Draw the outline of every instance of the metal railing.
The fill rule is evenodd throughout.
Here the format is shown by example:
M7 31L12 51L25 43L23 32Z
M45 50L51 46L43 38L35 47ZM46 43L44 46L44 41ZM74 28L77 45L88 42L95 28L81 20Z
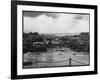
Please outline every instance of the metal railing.
M81 64L82 65L89 65L89 64L76 60L72 58L67 59L69 60L57 61L36 61L36 63L58 63L65 62L69 62L68 65L70 66L74 65L72 63L73 61Z

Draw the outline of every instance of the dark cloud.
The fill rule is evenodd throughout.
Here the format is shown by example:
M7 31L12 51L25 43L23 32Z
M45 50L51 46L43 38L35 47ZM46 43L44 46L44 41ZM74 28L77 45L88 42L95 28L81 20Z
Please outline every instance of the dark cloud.
M45 13L45 15L49 17L56 18L58 17L57 13Z
M89 20L89 15L88 15L76 14L74 18L74 19L79 20Z
M49 17L55 18L59 17L57 15L57 13L44 12L36 11L24 11L23 14L25 17L38 17L40 15L45 15Z
M23 14L25 17L36 17L42 14L42 12L38 12L34 11L30 12L32 11L24 11Z

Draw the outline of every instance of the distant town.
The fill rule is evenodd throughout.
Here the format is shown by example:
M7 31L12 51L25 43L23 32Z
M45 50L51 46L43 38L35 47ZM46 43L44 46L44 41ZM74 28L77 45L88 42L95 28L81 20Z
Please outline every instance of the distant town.
M33 32L35 33L29 32L31 33L23 33L23 53L32 52L44 52L49 48L53 48L60 49L64 50L61 48L65 47L69 48L77 52L82 52L80 51L85 52L89 52L89 44L90 46L89 39L89 32L83 32L79 34L68 35L64 33L64 36L53 34L40 34L37 32Z

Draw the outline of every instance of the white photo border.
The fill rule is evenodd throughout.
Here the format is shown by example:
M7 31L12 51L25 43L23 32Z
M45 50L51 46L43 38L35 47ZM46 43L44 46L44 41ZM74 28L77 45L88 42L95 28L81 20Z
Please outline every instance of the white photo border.
M32 74L39 74L54 73L68 72L72 72L85 71L93 71L94 69L94 46L93 48L94 44L94 10L90 9L81 9L75 8L77 9L73 8L63 8L53 7L37 6L32 6L18 5L17 8L17 16L18 14L17 19L18 24L17 22L18 27L17 25L18 30L16 31L18 31L17 34L18 32L17 37L18 35L17 42L18 40L17 44L18 43L17 49L18 49L17 53L18 52L17 54L18 58L17 56L17 60L18 64L17 62L18 72L17 70L18 75L20 75L25 74L23 75ZM57 12L62 12L77 13L81 13L79 14L83 13L90 14L90 66L81 66L71 67L67 67L51 68L46 68L40 69L42 68L36 69L37 68L33 69L35 68L31 69L23 69L22 66L22 53L23 55L22 50L22 46L23 48L22 43L22 32L23 34L22 29L22 15L23 17L22 12L24 11L42 11Z

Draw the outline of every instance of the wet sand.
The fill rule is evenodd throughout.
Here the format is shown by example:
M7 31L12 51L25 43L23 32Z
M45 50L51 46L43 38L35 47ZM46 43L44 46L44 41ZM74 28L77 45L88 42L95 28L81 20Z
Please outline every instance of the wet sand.
M71 65L74 66L86 65L89 64L89 53L87 52L76 52L72 50L69 48L63 48L59 50L52 48L54 49L49 49L45 52L35 52L33 53L29 52L25 54L24 55L24 60L22 61L27 62L31 61L33 63L30 65L24 66L24 68L42 68L46 67L63 66L61 67L65 66L69 66L69 60L70 58L74 60L71 60ZM78 63L81 62L83 63ZM84 63L86 64L81 64ZM77 61L74 61L75 60ZM77 62L78 61L80 62Z

